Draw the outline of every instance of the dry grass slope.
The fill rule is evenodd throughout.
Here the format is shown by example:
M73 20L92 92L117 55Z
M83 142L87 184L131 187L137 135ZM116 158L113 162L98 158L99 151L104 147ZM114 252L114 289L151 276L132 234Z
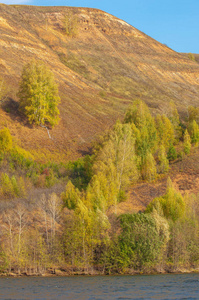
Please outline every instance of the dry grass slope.
M0 76L4 78L10 88L8 101L3 103L0 112L1 117L0 127L7 125L15 137L20 140L23 146L34 154L36 153L38 158L62 160L77 157L88 151L90 145L97 136L114 123L116 119L122 118L126 109L134 99L139 98L147 102L154 111L166 111L167 103L172 100L176 103L181 112L186 113L187 105L198 105L199 79L199 67L198 63L181 54L175 52L166 46L159 43L123 21L113 16L99 10L83 8L59 7L38 7L0 4ZM44 61L54 73L59 86L61 101L60 107L61 121L51 132L53 139L49 139L45 129L29 126L25 120L18 114L16 93L23 65L33 58ZM73 37L66 34L64 28L64 20L69 14L75 17L77 21L76 33Z

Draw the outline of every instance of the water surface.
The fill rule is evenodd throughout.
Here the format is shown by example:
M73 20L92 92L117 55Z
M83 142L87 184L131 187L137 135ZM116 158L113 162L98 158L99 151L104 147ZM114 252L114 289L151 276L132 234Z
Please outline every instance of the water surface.
M35 299L48 300L52 299L87 300L102 300L142 299L170 299L199 299L199 274L183 274L177 275L172 274L170 275L116 276L95 276L91 277L87 276L61 277L34 277L12 278L0 278L0 299Z

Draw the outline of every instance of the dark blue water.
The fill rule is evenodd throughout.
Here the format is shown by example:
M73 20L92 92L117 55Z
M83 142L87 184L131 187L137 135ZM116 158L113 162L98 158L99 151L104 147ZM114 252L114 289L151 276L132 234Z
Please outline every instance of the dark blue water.
M38 277L18 278L0 278L0 299L8 300L9 299L41 299L45 300L54 299L68 299L73 300L77 299L86 300L107 300L115 299L113 300L131 299L199 299L199 274L183 274L179 275L156 275L134 276L116 276L76 277L60 277L42 278Z

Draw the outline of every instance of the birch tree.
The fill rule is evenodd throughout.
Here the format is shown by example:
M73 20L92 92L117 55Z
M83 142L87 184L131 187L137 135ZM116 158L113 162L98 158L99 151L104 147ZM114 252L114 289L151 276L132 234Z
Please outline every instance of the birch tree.
M55 82L54 75L50 70L44 63L34 60L29 63L25 65L22 72L18 95L19 99L20 108L21 112L25 114L31 124L33 123L47 128L46 124L50 124L52 127L58 123L59 119L59 114L58 105L60 101L57 84Z
M130 124L122 124L118 121L115 126L111 132L108 141L104 145L99 152L96 162L94 166L95 175L91 184L94 186L99 186L102 192L102 198L105 198L108 205L116 205L117 202L120 201L129 184L136 181L138 177L138 172L136 164L136 157L135 153L134 140ZM100 209L103 210L101 206Z

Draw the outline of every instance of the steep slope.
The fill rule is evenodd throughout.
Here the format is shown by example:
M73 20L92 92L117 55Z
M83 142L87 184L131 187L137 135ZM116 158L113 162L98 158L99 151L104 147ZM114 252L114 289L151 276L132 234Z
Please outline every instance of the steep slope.
M183 55L191 60L196 62L199 63L199 54L191 53L182 53L182 55Z
M185 113L188 105L198 105L199 79L199 65L186 57L173 51L166 46L159 43L123 21L113 16L99 10L83 8L55 7L11 6L0 4L0 76L4 78L10 88L9 99L2 104L0 126L8 125L13 135L20 139L24 147L37 153L39 157L48 150L57 159L61 159L76 157L87 150L90 144L95 138L99 134L114 123L116 119L122 117L125 111L135 98L140 98L147 102L154 111L163 111L167 109L167 103L172 100L176 103L180 111ZM59 86L61 101L60 107L61 121L52 131L52 141L48 137L45 129L29 126L23 118L18 114L16 93L23 65L34 58L42 60L49 66L54 73ZM77 19L77 34L72 37L66 35L64 28L65 17Z
M196 62L199 63L199 54L194 54Z
M193 194L198 196L199 190L199 159L198 161L199 153L199 148L193 148L190 154L182 159L178 159L171 163L169 173L156 180L155 182L140 182L130 188L126 202L122 202L117 205L117 212L118 214L135 212L144 211L149 203L155 198L161 196L165 194L167 189L167 181L169 176L173 183L176 190L180 192L183 196ZM110 208L109 212L114 214L114 208Z

